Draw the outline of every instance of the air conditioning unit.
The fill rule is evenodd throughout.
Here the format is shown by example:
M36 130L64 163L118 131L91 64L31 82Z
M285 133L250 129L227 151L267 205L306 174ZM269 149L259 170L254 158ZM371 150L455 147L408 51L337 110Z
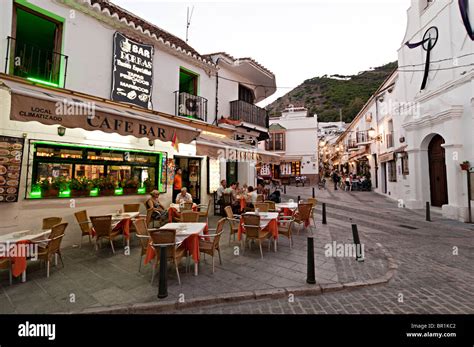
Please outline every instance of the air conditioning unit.
M187 116L191 116L195 118L201 118L202 112L201 107L202 107L199 96L197 96L186 93L181 93L179 97L179 111L180 115Z

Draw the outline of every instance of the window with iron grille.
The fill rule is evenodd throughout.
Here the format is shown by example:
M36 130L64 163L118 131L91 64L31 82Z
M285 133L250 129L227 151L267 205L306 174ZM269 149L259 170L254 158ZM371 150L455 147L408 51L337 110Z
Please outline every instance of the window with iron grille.
M285 138L284 133L280 132L281 133L271 133L269 134L269 138L265 143L265 149L271 151L284 151L285 149Z
M408 158L408 154L404 153L402 157L401 156L402 173L404 175L408 175L409 173Z

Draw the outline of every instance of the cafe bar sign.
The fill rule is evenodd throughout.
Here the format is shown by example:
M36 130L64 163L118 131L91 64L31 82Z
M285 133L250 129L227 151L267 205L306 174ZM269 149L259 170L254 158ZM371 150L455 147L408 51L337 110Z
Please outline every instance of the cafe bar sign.
M154 52L153 45L145 45L132 40L120 33L116 32L113 39L113 61L112 84L111 99L115 101L127 103L149 109L152 109L152 103L151 99L152 95L153 71L153 54Z

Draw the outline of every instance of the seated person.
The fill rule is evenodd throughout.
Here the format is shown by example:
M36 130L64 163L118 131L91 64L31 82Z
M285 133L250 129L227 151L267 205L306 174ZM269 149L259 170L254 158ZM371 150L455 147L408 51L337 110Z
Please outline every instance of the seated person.
M254 190L255 189L251 186L248 187L247 201L248 205L252 207L253 208L255 203L257 202L257 198L258 192Z
M221 179L220 185L216 192L218 201L219 200L221 200L223 194L227 186L226 180L224 178L222 181Z
M160 202L159 200L159 196L160 194L158 190L153 190L150 194L150 198L147 200L145 204L146 204L147 210L152 209L154 209L152 213L151 218L155 220L159 220L167 217L168 212Z
M176 199L176 203L179 204L187 202L188 203L192 203L193 201L191 194L187 193L187 189L188 188L184 187L181 189L181 193L177 195Z

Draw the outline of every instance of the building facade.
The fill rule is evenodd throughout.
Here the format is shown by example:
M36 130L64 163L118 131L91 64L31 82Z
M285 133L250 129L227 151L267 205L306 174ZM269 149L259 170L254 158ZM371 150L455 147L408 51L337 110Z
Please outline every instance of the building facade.
M3 221L0 233L38 228L41 218L53 214L66 220L77 232L68 233L65 243L77 243L80 233L73 213L81 209L93 210L94 214L111 213L122 207L124 203L144 203L147 190L158 189L163 193L161 200L165 205L171 202L174 176L178 167L183 170L183 182L197 203L205 204L211 199L221 177L226 177L232 169L233 179L241 179L255 185L257 162L271 160L276 155L257 149L258 141L265 138L267 117L255 104L275 92L275 77L271 72L250 58L236 59L228 65L214 55L202 55L180 39L108 1L36 0L3 1L0 16L0 55L5 58L5 69L0 76L0 142L2 147L0 163L0 195ZM235 133L252 126L251 137L241 142ZM232 111L231 105L243 101L246 106ZM219 73L233 78L220 84ZM234 124L220 124L219 119L232 119ZM261 94L257 87L260 83L268 87Z

